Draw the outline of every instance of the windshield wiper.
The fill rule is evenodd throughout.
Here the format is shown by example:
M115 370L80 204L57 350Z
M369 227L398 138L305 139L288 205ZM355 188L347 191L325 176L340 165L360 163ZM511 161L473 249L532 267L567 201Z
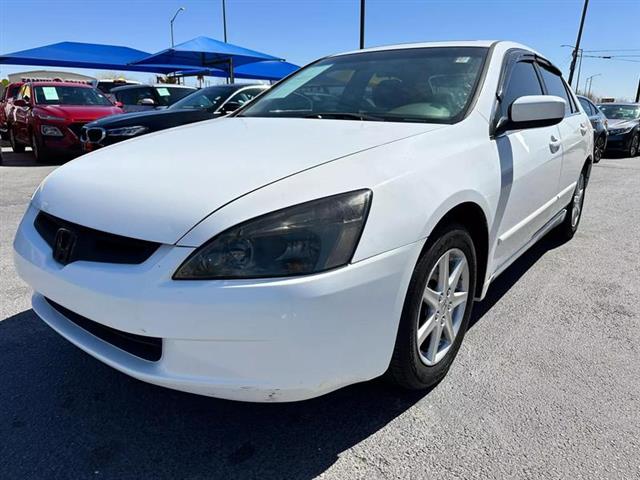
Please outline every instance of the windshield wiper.
M304 115L303 118L331 119L354 119L364 121L385 121L384 118L363 113L349 112L315 112L310 114Z

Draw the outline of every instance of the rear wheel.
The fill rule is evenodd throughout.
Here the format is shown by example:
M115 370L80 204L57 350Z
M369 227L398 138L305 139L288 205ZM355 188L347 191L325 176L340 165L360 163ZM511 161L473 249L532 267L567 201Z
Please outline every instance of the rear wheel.
M467 230L462 225L452 225L443 229L437 234L436 239L421 256L412 276L404 305L392 358L387 375L395 383L407 389L425 389L437 383L445 376L457 353L466 331L471 313L476 281L476 256L473 242Z
M571 203L567 207L567 214L563 222L558 226L557 231L562 240L570 240L575 234L578 228L581 218L588 179L588 169L586 166L581 173L575 188Z
M640 133L635 133L630 143L629 149L628 151L629 157L634 157L639 154L638 153L640 148Z
M9 138L11 147L14 153L21 153L25 151L25 145L19 143L16 138L15 136L14 129L10 127L9 130Z
M598 163L601 159L604 152L605 145L605 141L603 136L600 136L596 141L594 147L594 163Z

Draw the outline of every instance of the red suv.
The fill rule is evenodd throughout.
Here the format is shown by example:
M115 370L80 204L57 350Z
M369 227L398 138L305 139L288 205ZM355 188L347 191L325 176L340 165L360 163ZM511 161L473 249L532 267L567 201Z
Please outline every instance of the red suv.
M106 116L121 113L121 109L113 104L98 90L88 85L66 82L43 82L25 82L14 101L13 116L9 126L9 138L14 152L22 152L26 146L31 146L37 161L46 161L54 153L65 155L81 153L80 134L84 124Z
M24 82L15 82L7 85L6 87L0 96L0 137L4 140L8 140L8 129L9 121L12 117L13 102L16 98L23 83Z

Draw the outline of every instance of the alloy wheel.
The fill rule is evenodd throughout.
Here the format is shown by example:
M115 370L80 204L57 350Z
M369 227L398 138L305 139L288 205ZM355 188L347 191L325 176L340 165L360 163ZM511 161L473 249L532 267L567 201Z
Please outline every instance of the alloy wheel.
M574 192L571 215L571 222L572 228L576 227L580 218L581 213L584 199L585 185L585 176L583 171L580 176Z
M443 359L453 344L460 328L467 304L469 293L469 266L466 256L460 249L454 248L445 252L436 263L429 274L418 316L417 341L418 350L422 362L428 366L433 366Z
M602 137L600 137L596 142L594 150L594 163L598 163L601 159L603 154L604 146L604 141Z

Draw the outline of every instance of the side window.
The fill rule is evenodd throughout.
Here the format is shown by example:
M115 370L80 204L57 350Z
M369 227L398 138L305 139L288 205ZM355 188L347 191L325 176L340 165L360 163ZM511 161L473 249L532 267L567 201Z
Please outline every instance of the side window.
M521 61L514 65L507 83L503 90L501 101L501 116L507 116L509 106L519 97L530 95L542 95L543 91L534 66L531 62Z
M549 70L545 67L541 65L540 71L547 90L547 94L557 96L564 99L566 102L565 115L570 115L574 110L573 104L565 87L565 85L561 77L557 74Z
M579 101L587 115L591 116L596 114L595 110L592 106L589 101L583 98L578 98Z
M233 102L237 102L241 105L245 105L244 104L252 99L264 90L260 89L248 89L240 92L235 95L229 100Z
M28 102L30 101L31 97L31 90L30 85L26 84L28 85L24 85L21 95L21 98Z

